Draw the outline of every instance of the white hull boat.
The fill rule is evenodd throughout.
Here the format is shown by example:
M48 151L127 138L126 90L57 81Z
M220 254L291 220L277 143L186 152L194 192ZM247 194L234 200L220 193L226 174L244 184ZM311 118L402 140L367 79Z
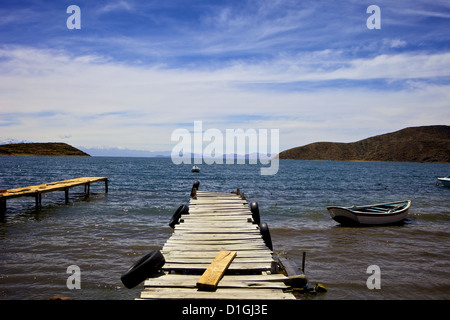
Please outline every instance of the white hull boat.
M332 206L326 207L330 214L331 218L343 225L374 225L395 224L404 220L409 210L411 204L411 200L406 200L404 201L393 202L387 203L375 204L360 206L344 207Z

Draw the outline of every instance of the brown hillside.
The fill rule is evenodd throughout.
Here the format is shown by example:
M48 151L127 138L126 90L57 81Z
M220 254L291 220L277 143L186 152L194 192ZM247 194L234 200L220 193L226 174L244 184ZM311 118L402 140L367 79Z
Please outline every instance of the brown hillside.
M351 143L318 142L299 147L294 148L284 151L279 154L279 159L312 160L360 161L384 161L407 162L450 162L450 126L439 125L435 126L409 127L392 133L383 134Z
M65 143L20 143L18 144L10 144L0 145L0 156L90 156L84 152Z

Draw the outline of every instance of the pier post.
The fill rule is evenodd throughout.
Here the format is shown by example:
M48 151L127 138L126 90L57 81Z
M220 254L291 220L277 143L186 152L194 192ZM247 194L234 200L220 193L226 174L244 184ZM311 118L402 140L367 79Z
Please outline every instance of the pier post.
M306 252L303 252L302 261L302 272L305 273L305 264Z
M36 210L40 210L39 209L41 205L41 193L36 193L35 196L35 202Z
M0 215L3 215L6 211L6 199L1 199L0 202Z
M89 197L90 193L90 183L87 183L86 187L87 186L86 198L87 197Z
M64 188L65 196L65 202L66 204L69 203L69 188Z
M105 182L105 193L108 193L108 179L106 179Z

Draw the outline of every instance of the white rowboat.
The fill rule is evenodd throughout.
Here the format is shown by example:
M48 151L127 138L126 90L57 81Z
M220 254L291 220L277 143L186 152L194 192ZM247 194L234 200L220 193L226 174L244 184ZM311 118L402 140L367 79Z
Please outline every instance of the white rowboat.
M375 204L360 206L345 207L331 206L327 207L332 219L344 225L375 225L394 224L403 221L407 214L411 204L411 200L402 201L387 203Z

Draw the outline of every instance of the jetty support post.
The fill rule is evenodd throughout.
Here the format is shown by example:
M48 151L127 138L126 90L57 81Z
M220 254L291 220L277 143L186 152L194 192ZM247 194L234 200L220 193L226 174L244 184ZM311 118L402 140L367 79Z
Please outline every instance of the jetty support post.
M6 210L6 199L0 199L0 215L1 215L5 214Z
M302 272L305 273L305 264L306 252L303 252L302 261Z
M88 182L85 186L85 190L87 190L86 193L86 197L89 197L90 193L90 182Z
M88 197L89 197L90 193L90 182L86 182L88 183L84 184L84 188L85 196Z
M105 193L108 193L108 179L105 179Z
M65 203L68 204L69 202L69 189L67 186L65 189L64 187L65 197Z
M36 210L40 210L39 209L41 206L42 194L38 192L35 195L35 204Z

